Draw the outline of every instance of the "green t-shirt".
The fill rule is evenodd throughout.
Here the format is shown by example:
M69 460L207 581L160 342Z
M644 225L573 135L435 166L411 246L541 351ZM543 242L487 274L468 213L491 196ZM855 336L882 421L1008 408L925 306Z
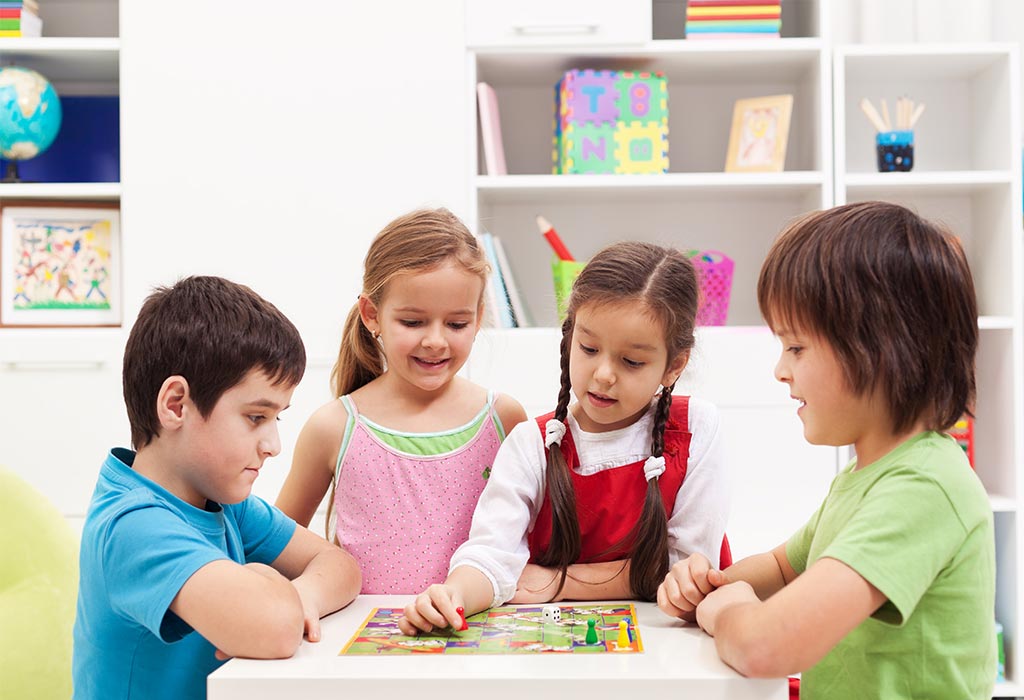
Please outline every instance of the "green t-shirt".
M854 472L855 461L835 477L824 503L804 527L788 540L785 553L798 575L821 557L842 561L879 589L888 599L879 610L850 633L816 665L802 674L801 700L885 698L991 698L996 670L994 619L995 569L993 518L985 490L952 437L929 431L910 439L873 464Z

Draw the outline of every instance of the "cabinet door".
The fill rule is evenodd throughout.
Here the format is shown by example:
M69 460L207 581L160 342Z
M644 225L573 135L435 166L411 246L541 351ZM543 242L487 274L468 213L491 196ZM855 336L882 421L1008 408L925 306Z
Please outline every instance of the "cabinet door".
M618 44L641 44L651 39L651 7L649 2L636 2L625 11L620 0L519 0L515 2L500 0L466 0L466 42L468 47L531 46L547 44L571 45L580 44L604 46Z

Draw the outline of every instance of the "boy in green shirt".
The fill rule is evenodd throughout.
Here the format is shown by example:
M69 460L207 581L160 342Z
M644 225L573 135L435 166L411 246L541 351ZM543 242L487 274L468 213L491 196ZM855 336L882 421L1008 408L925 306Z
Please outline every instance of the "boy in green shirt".
M802 671L801 698L990 698L994 686L996 658L994 623L995 571L993 519L986 492L955 441L944 433L975 401L974 363L978 340L977 309L972 277L958 240L901 206L879 202L861 202L811 214L792 224L773 245L762 268L758 286L759 307L784 347L774 375L789 386L809 443L855 446L856 459L836 477L822 506L790 540L770 552L746 558L724 572L712 569L701 554L676 563L658 591L659 606L668 614L695 621L713 637L722 660L748 676L782 676Z

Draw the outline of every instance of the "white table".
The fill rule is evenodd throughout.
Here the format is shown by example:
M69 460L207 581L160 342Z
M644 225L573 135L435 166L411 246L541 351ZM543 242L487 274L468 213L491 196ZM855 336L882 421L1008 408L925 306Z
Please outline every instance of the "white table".
M600 654L347 656L337 655L375 607L401 607L411 600L411 596L359 596L349 607L322 620L322 641L314 645L304 641L294 658L270 661L233 659L208 677L208 700L255 700L289 698L304 700L352 698L424 700L462 698L489 700L597 699L602 698L649 700L669 697L708 700L788 700L787 679L747 679L718 660L713 641L698 628L664 616L652 603L635 603L644 652L633 654Z

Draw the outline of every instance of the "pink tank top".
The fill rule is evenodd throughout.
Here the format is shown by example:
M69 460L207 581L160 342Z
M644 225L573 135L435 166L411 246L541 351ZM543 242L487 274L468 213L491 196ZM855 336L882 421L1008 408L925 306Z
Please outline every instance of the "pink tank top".
M350 416L335 477L334 510L338 543L354 556L362 569L362 594L412 594L424 591L430 584L443 582L447 575L450 559L457 547L467 540L473 512L503 436L498 433L500 422L493 408L493 394L489 392L486 405L472 421L458 428L437 433L412 434L393 431L374 424L371 430L349 396L341 397ZM439 443L479 422L481 426L469 440L455 449L426 456L404 453L383 442L373 430L414 439L421 445L435 437Z

